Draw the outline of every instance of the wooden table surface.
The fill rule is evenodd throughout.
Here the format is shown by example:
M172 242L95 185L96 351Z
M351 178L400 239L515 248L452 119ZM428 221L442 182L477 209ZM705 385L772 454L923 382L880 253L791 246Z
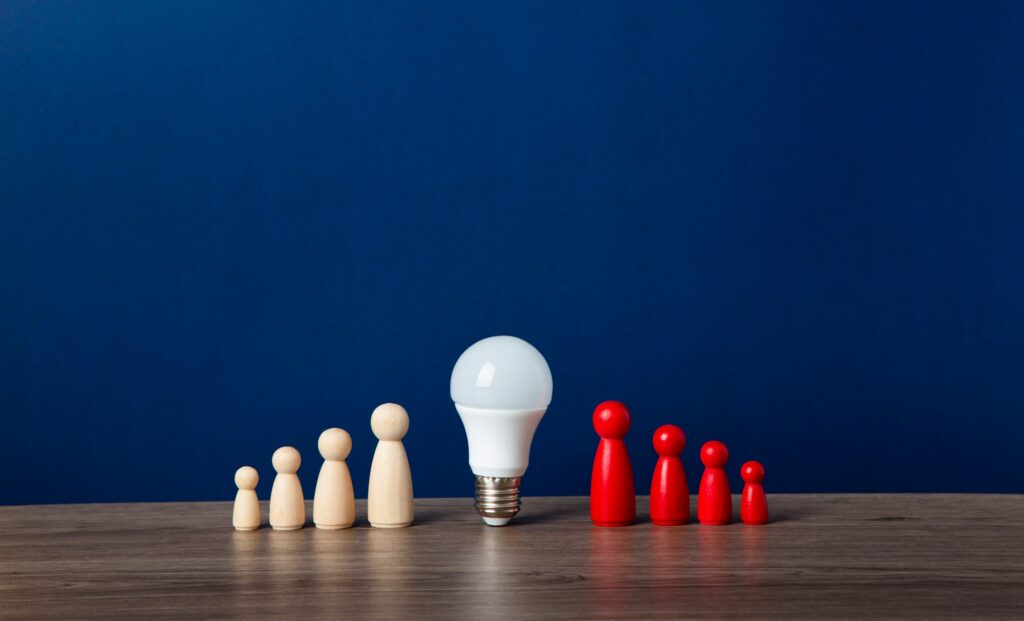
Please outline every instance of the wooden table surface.
M392 530L372 529L365 523L365 501L358 502L359 521L353 530L232 531L230 502L151 504L65 505L0 507L0 618L221 618L468 619L817 618L921 618L976 617L1024 619L1024 495L784 495L769 496L774 522L766 526L705 526L655 527L646 520L646 499L639 499L641 523L628 528L596 528L589 523L586 497L525 499L522 513L506 528L490 528L480 522L469 499L417 499L414 527Z

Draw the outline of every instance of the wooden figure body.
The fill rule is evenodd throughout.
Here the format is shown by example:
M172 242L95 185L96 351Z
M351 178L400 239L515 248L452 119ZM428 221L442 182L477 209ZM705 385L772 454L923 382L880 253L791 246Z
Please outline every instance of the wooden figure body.
M701 452L701 459L705 467L698 494L698 519L701 524L710 525L722 525L729 524L732 520L732 504L731 493L726 473L724 467L728 460L728 450L722 442L716 441L709 441L703 445Z
M318 448L325 461L321 468L315 490L313 504L313 520L316 527L323 529L344 529L352 526L355 519L355 501L352 480L346 461L351 449L352 443L350 435L342 429L333 428L323 431L318 442Z
M766 497L762 484L765 474L763 465L756 461L748 461L741 467L741 477L745 483L741 498L740 512L742 523L750 525L761 525L768 523L768 509Z
M292 447L285 446L278 449L272 457L272 463L277 474L273 484L270 500L269 517L270 525L276 530L292 530L301 529L305 523L305 506L302 489L297 473L301 463L300 453Z
M402 441L408 430L409 420L406 410L400 405L388 403L377 407L371 417L371 427L374 434L379 440L372 461L369 481L367 501L368 519L372 526L380 528L396 528L408 526L413 522L413 491L410 465Z
M249 531L258 529L260 525L260 510L258 498L255 489L258 482L258 472L250 466L243 466L236 471L234 478L235 483L238 488L234 502L232 523L236 530Z
M636 505L633 473L627 447L623 439L630 429L630 414L625 405L617 401L605 401L598 405L593 414L593 425L601 439L597 449L592 471L590 502L591 519L595 525L610 527L631 525L636 521Z
M657 525L682 525L688 521L690 508L688 484L680 455L685 446L685 435L682 429L674 425L663 425L656 430L653 439L653 445L659 456L652 478L650 496L650 514L652 522Z

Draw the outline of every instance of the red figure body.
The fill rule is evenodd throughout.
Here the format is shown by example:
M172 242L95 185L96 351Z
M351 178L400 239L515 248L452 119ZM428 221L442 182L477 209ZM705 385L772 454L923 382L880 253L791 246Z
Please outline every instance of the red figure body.
M726 473L724 467L728 460L728 448L720 441L709 441L703 445L700 456L705 468L701 481L698 496L698 519L701 524L712 525L720 525L729 524L732 520L732 504L731 493Z
M636 518L635 488L631 464L627 448L623 439L629 430L631 422L629 412L625 405L617 401L605 401L597 406L593 415L593 425L601 439L598 446L593 467L590 500L591 519L597 526L625 526L633 524Z
M762 484L765 474L762 464L756 461L748 461L741 467L741 477L745 483L741 499L741 519L744 524L755 525L767 524L768 520L768 510L766 496Z
M686 524L689 516L689 490L683 465L679 456L685 447L685 435L682 429L674 425L663 425L656 430L653 439L653 445L659 456L652 478L650 496L650 516L653 524L665 526Z

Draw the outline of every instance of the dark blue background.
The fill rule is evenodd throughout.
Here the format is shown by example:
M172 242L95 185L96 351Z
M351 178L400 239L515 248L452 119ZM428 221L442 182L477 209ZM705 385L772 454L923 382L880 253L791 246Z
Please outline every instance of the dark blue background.
M617 2L136 2L0 2L0 503L230 498L235 467L256 465L269 494L272 450L287 443L301 449L307 494L320 464L315 440L325 426L345 426L356 439L350 463L362 497L374 444L367 417L378 402L401 401L413 417L407 441L418 496L471 494L463 431L448 397L449 370L462 349L481 337L509 332L532 341L549 359L555 379L555 399L537 434L525 494L586 494L594 447L590 410L602 399L621 398L635 413L631 443L639 489L647 487L654 460L650 435L661 422L678 422L690 436L684 464L695 487L700 442L719 437L730 445L732 474L749 457L764 460L769 491L1024 491L1024 470L1015 464L1024 436L1024 46L1020 3L870 2Z

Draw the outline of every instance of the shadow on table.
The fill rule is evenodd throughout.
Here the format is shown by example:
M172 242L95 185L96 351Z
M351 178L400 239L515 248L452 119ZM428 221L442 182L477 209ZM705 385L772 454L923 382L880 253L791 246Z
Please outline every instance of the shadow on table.
M581 511L579 507L542 507L534 508L532 507L518 515L509 523L509 526L521 526L561 519L570 518L586 518L587 514L585 509Z

